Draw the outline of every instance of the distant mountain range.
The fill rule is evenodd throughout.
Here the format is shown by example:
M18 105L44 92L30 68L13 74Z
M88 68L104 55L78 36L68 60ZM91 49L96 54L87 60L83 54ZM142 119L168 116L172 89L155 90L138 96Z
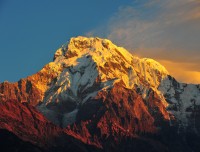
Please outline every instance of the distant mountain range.
M145 58L139 58L131 54L125 49L114 44L109 40L98 38L89 38L79 36L71 39L55 52L53 61L44 66L44 68L35 74L14 83L4 82L0 84L0 144L0 148L4 151L58 152L64 152L68 151L77 152L140 152L200 152L200 85L180 83L175 80L164 67L153 59Z

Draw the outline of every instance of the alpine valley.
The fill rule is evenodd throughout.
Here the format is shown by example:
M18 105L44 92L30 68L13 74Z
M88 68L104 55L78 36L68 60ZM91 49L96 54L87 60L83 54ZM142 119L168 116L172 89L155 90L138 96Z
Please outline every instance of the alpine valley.
M35 74L22 79L14 83L4 82L0 84L0 151L5 152L94 152L200 152L200 85L180 83L172 76L168 72L162 65L152 59L146 58L139 58L131 54L125 49L114 44L109 40L98 38L89 38L80 36L72 38L65 44L55 52L53 61L44 66L43 69Z

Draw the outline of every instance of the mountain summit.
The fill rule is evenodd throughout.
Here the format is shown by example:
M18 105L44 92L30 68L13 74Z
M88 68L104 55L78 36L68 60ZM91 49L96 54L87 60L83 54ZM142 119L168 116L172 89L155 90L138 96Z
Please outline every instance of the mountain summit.
M144 99L145 99L150 88L157 91L162 99L162 95L156 90L160 83L168 74L167 70L162 65L151 59L140 59L131 55L128 51L121 47L118 47L110 41L106 39L95 38L77 37L70 40L68 44L63 46L57 50L54 56L54 62L49 63L56 66L51 66L52 70L60 74L49 87L48 91L48 95L45 96L39 108L40 111L51 120L56 123L61 123L65 126L75 121L76 114L82 105L102 91L108 90L113 87L116 83L120 83L121 87L129 89L137 89L141 92ZM62 122L58 122L57 110L58 113L63 115ZM167 102L163 99L163 104L167 107Z
M53 62L48 63L40 72L14 83L3 82L0 86L0 98L1 102L7 102L12 99L16 103L23 104L28 103L29 109L39 110L35 112L45 116L47 118L40 117L34 125L38 128L41 120L43 122L53 123L50 125L42 125L46 127L51 126L53 132L58 138L60 133L80 141L87 145L91 145L102 151L164 151L199 151L198 145L200 129L200 85L185 84L177 82L162 65L152 59L144 58L141 59L131 54L125 49L114 44L109 40L98 38L89 38L80 36L71 39L54 53ZM10 129L9 125L15 125L11 123L0 122L0 128L9 130L20 137L34 144L32 137L24 137L20 130ZM178 143L177 147L173 147L173 143ZM17 106L27 109L24 105ZM50 136L48 132L45 138ZM47 141L41 140L48 145ZM5 115L9 115L9 110ZM51 136L51 141L55 138ZM195 139L195 143L190 141ZM87 151L92 149L87 147ZM167 139L171 141L166 143ZM143 147L149 147L144 150ZM115 144L119 145L118 149ZM184 139L180 138L184 135ZM20 108L19 111L24 109Z

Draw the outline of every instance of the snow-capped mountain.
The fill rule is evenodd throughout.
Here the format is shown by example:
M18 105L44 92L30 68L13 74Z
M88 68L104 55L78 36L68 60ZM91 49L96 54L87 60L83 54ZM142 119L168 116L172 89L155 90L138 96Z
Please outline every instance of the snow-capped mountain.
M168 105L161 93L157 89L162 80L166 78L168 74L167 70L162 65L151 59L140 59L131 55L128 51L121 47L118 47L108 40L97 38L76 37L78 38L72 38L68 44L63 46L57 50L54 56L54 62L50 63L58 66L51 69L60 74L47 90L47 95L43 99L42 104L38 105L38 109L51 120L56 123L61 123L64 127L71 123L75 122L76 115L79 109L79 107L95 96L103 90L107 90L113 87L115 83L121 82L123 87L130 89L137 89L142 95L143 99L148 99L147 94L150 89L154 90L160 97L164 106ZM58 117L60 114L62 118Z
M200 125L200 85L184 84L177 82L162 65L152 59L144 58L139 58L131 54L125 49L114 44L109 40L98 38L89 38L80 36L71 39L55 52L53 61L48 64L39 72L15 83L3 82L0 86L0 99L2 103L11 99L21 103L27 102L32 106L36 107L47 119L56 125L63 128L61 132L81 141L86 144L93 145L107 151L111 150L116 151L126 151L122 148L128 146L133 149L141 151L143 146L151 147L152 151L164 151L177 149L171 145L175 140L184 135L184 140L180 140L178 144L184 144L181 148L177 146L179 151L195 151L199 148L197 143L187 140L191 139L199 141ZM114 146L118 142L122 149L118 149ZM175 139L168 138L168 135L174 135ZM164 140L171 140L167 145ZM0 127L6 129L5 124ZM156 139L155 135L162 139ZM12 128L8 131L14 132ZM156 143L160 146L155 147ZM134 145L133 143L139 143Z

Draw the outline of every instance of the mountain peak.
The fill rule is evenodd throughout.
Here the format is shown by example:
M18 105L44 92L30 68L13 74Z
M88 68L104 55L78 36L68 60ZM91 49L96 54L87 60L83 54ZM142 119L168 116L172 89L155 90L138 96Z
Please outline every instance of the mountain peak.
M98 37L93 37L87 38L89 37L77 36L79 37L74 37L70 39L68 43L64 45L62 45L62 47L57 50L54 56L54 58L57 58L59 56L65 56L66 58L79 57L83 55L89 54L93 55L104 56L109 56L113 54L114 52L118 51L122 55L128 59L130 61L132 55L125 49L121 47L118 47L111 42L110 40L106 39L102 39Z
M57 50L54 56L55 63L59 64L64 65L64 67L74 66L86 64L90 57L92 61L96 64L99 74L102 79L101 80L105 81L111 79L119 78L123 80L127 87L132 88L134 83L129 83L128 72L138 76L136 73L141 73L146 76L150 75L149 76L147 82L152 86L158 86L160 81L169 74L167 70L160 64L152 59L148 59L146 58L140 59L134 56L128 51L122 47L117 46L107 39L102 39L98 37L91 37L89 38L81 36L77 36L79 37L74 37L70 39L68 43L67 43ZM160 75L159 80L155 80L155 75ZM80 62L84 62L83 64L79 64ZM154 80L151 79L154 77ZM130 71L134 71L133 73ZM150 69L150 74L149 72ZM138 79L133 79L136 80Z
M145 58L141 59L134 56L122 47L118 47L109 40L96 37L87 38L87 37L78 36L72 38L60 48L56 52L54 56L54 61L48 64L50 69L49 71L54 71L57 75L53 82L47 85L47 92L42 101L43 104L39 106L40 111L55 123L60 123L55 114L55 110L63 113L64 120L61 125L65 126L74 122L76 114L78 111L77 107L83 104L103 90L107 90L113 88L115 83L120 83L121 86L128 89L139 89L143 98L147 98L149 89L153 89L159 94L160 94L157 89L163 79L164 80L168 75L167 70L157 62L152 59ZM164 105L168 106L161 94L160 97ZM63 105L64 104L61 111L59 105Z
M169 73L167 71L164 67L154 60L145 58L141 59L135 56L134 56L122 47L118 47L109 40L96 37L87 38L82 36L72 38L65 44L60 47L54 54L54 61L49 63L39 72L20 81L12 86L8 84L2 84L7 90L9 97L9 87L13 89L13 93L18 87L18 92L22 92L19 89L23 89L24 94L13 94L13 99L18 99L21 101L25 101L29 98L35 98L35 94L39 94L34 102L34 105L41 101L46 105L56 107L54 104L65 102L67 100L71 102L75 105L86 102L91 97L95 96L99 91L113 87L115 83L122 82L121 85L126 88L134 90L136 86L141 92L144 98L146 97L149 87L156 91L162 80L166 79ZM91 90L94 86L99 89ZM4 97L8 98L6 93Z

